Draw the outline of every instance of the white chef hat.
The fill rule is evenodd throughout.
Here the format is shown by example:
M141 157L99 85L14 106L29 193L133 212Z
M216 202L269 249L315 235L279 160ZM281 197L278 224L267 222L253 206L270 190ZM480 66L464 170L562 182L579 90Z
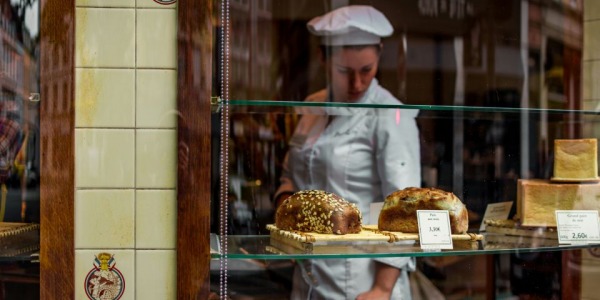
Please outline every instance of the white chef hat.
M381 12L370 6L360 5L353 5L339 8L321 16L316 17L309 21L307 25L310 32L321 37L321 44L331 46L356 45L364 45L379 44L382 37L386 37L392 34L394 29L388 20Z

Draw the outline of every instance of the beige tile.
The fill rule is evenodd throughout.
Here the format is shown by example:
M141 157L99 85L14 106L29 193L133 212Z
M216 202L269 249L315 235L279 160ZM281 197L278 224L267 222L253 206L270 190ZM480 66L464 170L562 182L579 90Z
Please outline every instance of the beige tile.
M600 19L600 1L596 0L584 0L583 6L584 14L584 21L594 20L596 19Z
M136 118L137 128L176 128L177 122L177 111L176 107L177 87L177 72L174 70L137 70Z
M138 0L136 1L138 9L139 8L160 8L173 9L177 8L177 4L176 0Z
M133 248L135 244L135 202L133 190L77 190L76 195L75 220L75 246L77 249L86 248Z
M583 60L589 60L600 59L600 36L596 33L600 31L600 20L596 21L584 22L584 43Z
M177 175L176 162L177 157L176 148L176 140L177 138L175 130L162 130L142 129L136 131L136 187L141 188L176 188L176 173Z
M76 50L75 57L76 67L135 67L135 9L97 8L76 8Z
M130 188L134 187L134 167L134 130L122 129L75 129L75 151L76 155L75 160L76 164L75 169L76 187L81 188Z
M136 37L137 45L137 67L146 68L176 68L176 55L177 45L176 41L177 25L177 11L170 9L137 9L137 16Z
M133 250L98 249L96 250L75 250L75 299L92 299L86 295L86 289L89 293L93 293L93 289L91 289L91 283L86 283L86 281L102 276L102 272L96 273L94 266L100 266L96 260L97 256L104 257L101 253L106 253L112 256L113 261L111 262L112 271L104 272L113 279L120 278L124 284L125 288L121 290L123 294L120 300L133 300L136 292L135 265L135 254ZM113 286L117 291L121 291L120 286Z
M76 6L79 7L123 7L127 8L131 7L131 8L135 7L135 0L76 0Z
M76 112L75 123L76 127L135 127L135 118L135 72L131 69L101 69L79 68L76 71Z
M176 190L138 190L136 193L136 248L171 249L176 249L177 215L177 211Z
M136 250L136 286L141 287L136 290L136 299L141 300L165 300L176 299L176 289L177 285L176 268L176 250Z

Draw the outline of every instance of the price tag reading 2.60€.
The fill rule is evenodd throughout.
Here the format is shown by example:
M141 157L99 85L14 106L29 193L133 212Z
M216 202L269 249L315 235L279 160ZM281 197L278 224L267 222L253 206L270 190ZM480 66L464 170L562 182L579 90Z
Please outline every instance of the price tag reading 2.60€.
M555 211L558 235L560 245L561 244L588 243L600 243L600 231L598 215L598 211L594 210L559 210Z
M453 249L450 224L448 211L442 210L417 210L417 216L419 231L420 245L422 249L426 250L449 249Z

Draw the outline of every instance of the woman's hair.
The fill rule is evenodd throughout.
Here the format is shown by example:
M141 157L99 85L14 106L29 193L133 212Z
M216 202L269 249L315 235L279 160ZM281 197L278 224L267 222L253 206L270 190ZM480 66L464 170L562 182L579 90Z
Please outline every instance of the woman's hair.
M368 45L353 45L335 46L321 45L320 48L324 60L328 60L332 55L343 49L360 50L370 47L375 47L377 52L379 55L382 49L382 45L380 44L370 44Z

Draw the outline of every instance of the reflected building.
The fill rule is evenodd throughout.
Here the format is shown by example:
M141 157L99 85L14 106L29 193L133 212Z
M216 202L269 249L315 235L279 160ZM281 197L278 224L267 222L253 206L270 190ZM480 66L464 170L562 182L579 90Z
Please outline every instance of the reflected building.
M1 117L19 122L19 134L12 147L12 155L7 156L7 160L12 164L9 178L5 182L8 188L7 197L5 201L5 221L28 221L39 222L39 107L35 101L39 99L39 68L38 64L39 52L39 38L37 24L28 24L25 20L29 9L37 9L38 1L16 1L2 0L0 6L0 101L2 107ZM12 156L16 156L14 164Z

